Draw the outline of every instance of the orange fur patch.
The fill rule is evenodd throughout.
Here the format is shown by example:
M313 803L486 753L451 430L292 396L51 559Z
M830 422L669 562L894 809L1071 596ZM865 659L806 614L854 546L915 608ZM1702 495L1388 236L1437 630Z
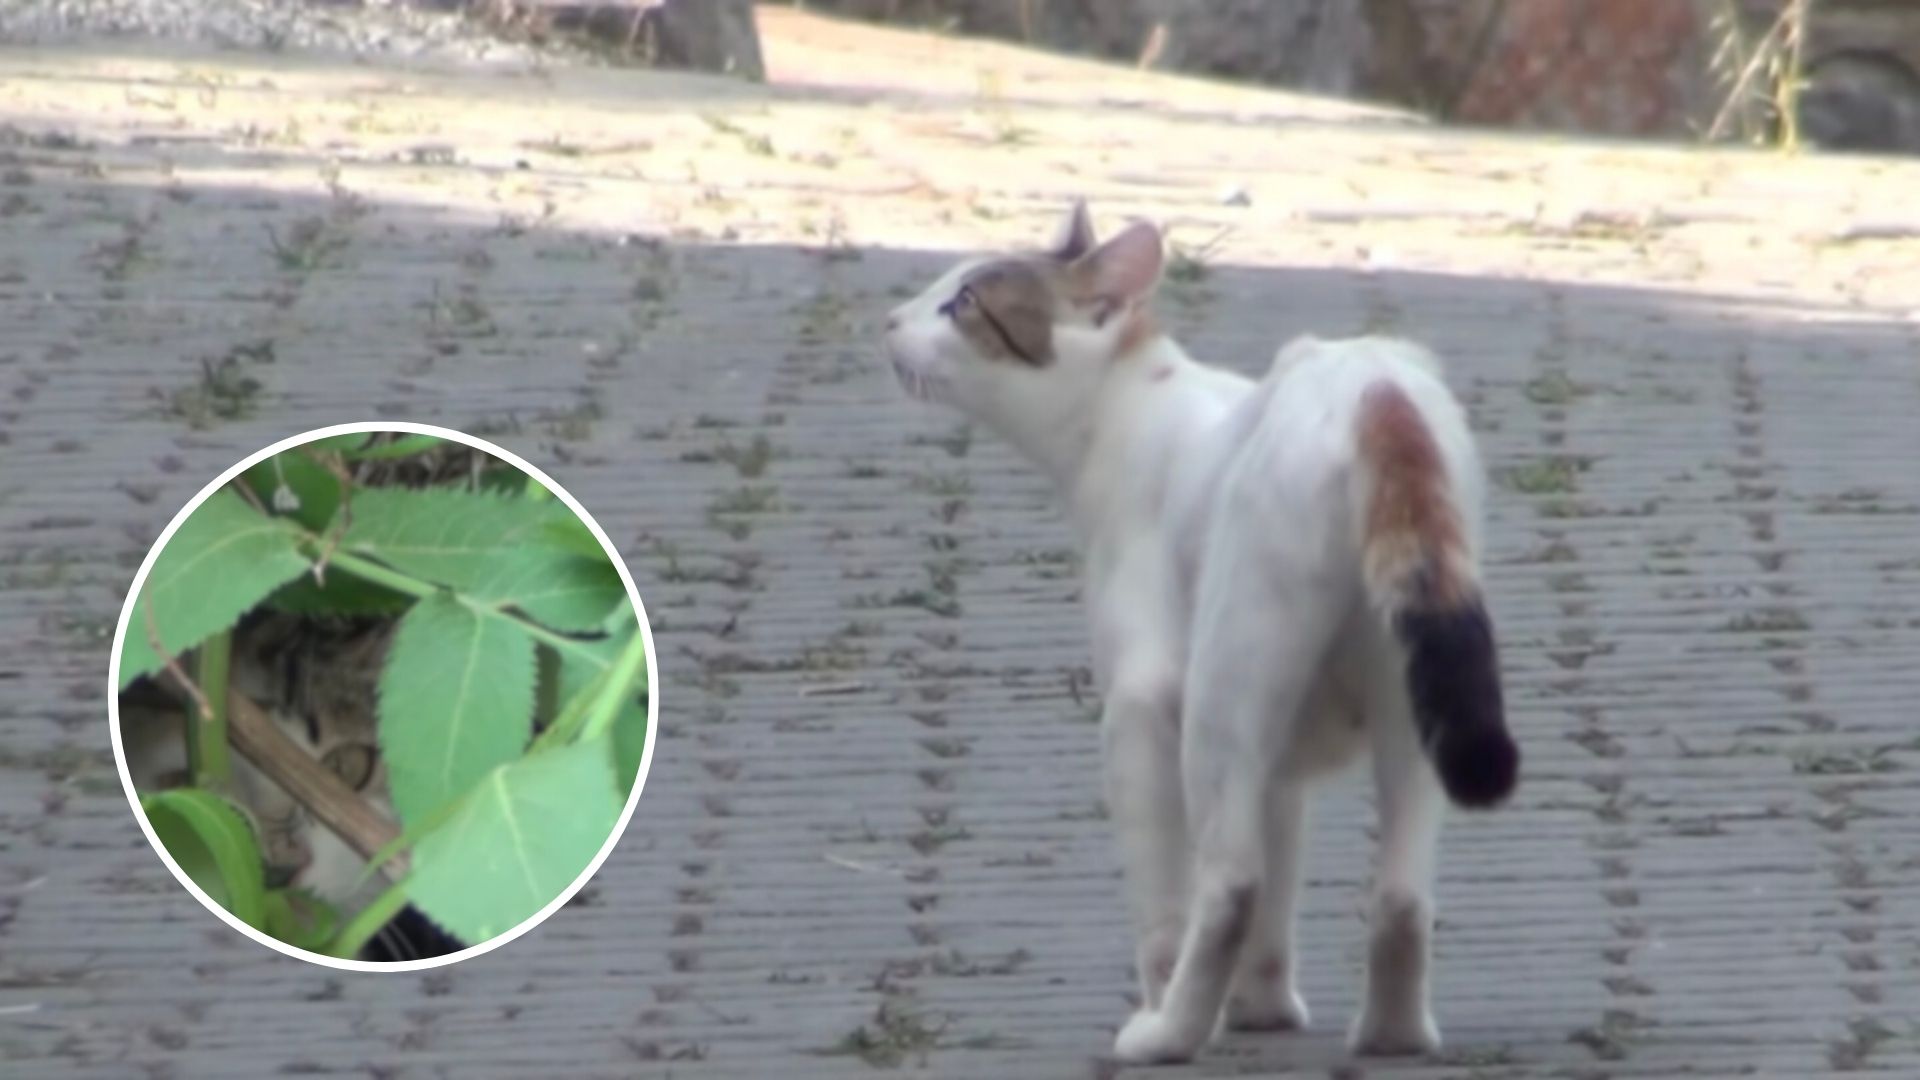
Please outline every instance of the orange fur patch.
M1358 454L1373 479L1373 491L1365 515L1363 549L1364 572L1375 590L1400 596L1401 602L1417 608L1448 608L1471 598L1475 591L1467 561L1459 514L1450 497L1441 450L1414 403L1398 385L1384 379L1365 390L1357 419Z

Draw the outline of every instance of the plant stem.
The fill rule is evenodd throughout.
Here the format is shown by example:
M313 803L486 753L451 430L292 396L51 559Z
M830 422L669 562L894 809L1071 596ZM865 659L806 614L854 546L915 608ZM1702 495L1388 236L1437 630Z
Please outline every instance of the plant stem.
M582 739L591 740L607 734L622 705L631 695L635 682L644 675L646 662L646 637L636 631L628 640L620 655L608 673L608 684L603 687L583 730Z
M1798 101L1803 85L1805 43L1811 16L1811 0L1790 0L1790 8L1780 17L1787 22L1788 56L1785 69L1776 86L1776 110L1779 115L1781 149L1791 152L1797 151L1800 145Z
M383 565L345 551L334 551L329 559L330 565L367 581L422 600L432 598L445 591L441 587L389 568ZM313 537L302 546L315 549L306 553L311 557L317 556L321 543L319 537Z
M252 701L231 689L228 696L229 734L233 748L318 821L364 858L383 850L400 829L291 738ZM389 869L387 876L396 879L404 875L404 868Z
M365 946L407 903L405 881L393 884L364 909L357 913L340 929L326 949L328 955L344 959L354 958Z
M205 640L198 650L196 679L208 705L205 715L190 717L188 746L190 766L196 786L213 790L224 790L231 773L227 726L227 691L230 672L232 632L229 628Z
M537 624L463 595L458 592L395 570L347 551L337 550L330 555L329 565L364 580L422 600L446 593L478 614L508 621L532 637L565 653L590 656L583 643L563 636ZM318 543L316 539L308 543L316 548L316 555Z
M535 752L572 742L586 718L597 704L612 673L612 666L602 668L584 687L577 691L545 731L536 738L533 748Z

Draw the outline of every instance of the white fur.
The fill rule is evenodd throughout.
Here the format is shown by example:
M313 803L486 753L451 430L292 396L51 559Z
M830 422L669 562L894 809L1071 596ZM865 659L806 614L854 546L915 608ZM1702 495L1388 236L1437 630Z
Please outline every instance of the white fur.
M978 357L940 309L976 262L966 262L891 313L885 347L900 381L914 396L952 406L995 430L1049 475L1062 492L1085 555L1085 586L1097 683L1102 693L1106 794L1120 839L1135 934L1143 1006L1118 1034L1114 1053L1125 1062L1181 1061L1199 1052L1220 1020L1251 1028L1303 1027L1309 1014L1294 984L1293 910L1309 781L1372 751L1382 819L1366 992L1350 1041L1359 1052L1412 1053L1438 1047L1426 991L1434 850L1445 800L1418 740L1402 675L1406 656L1362 598L1358 537L1367 481L1356 461L1355 418L1363 390L1381 378L1396 382L1422 413L1441 450L1472 551L1477 553L1482 477L1466 421L1428 353L1409 342L1377 338L1289 343L1259 383L1194 362L1170 339L1154 336L1126 356L1114 356L1124 321L1056 327L1053 363L1042 368ZM1240 904L1252 914L1237 958L1213 949Z

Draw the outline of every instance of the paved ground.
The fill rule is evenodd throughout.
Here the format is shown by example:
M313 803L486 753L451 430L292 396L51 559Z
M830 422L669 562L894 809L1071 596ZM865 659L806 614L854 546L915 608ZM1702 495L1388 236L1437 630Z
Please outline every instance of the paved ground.
M1042 484L983 436L902 403L868 348L878 314L959 251L1034 240L1069 194L1089 194L1099 215L1155 214L1190 253L1169 288L1168 320L1201 356L1256 370L1286 334L1395 327L1444 349L1497 471L1491 579L1529 777L1513 809L1451 830L1441 886L1439 1010L1452 1050L1430 1063L1363 1066L1367 1077L1809 1076L1835 1070L1920 1075L1920 473L1918 167L1442 135L1356 109L772 14L766 20L773 89L658 75L556 72L480 77L239 57L0 51L0 984L0 1070L11 1076L502 1075L857 1077L894 1064L958 1078L1088 1077L1128 1003L1115 866L1100 813L1071 554ZM373 415L481 430L549 469L595 512L634 563L663 650L662 737L636 822L583 901L506 950L426 976L346 977L276 956L230 935L177 889L136 831L113 773L103 712L107 637L132 568L177 505L238 456L291 432ZM1314 838L1302 977L1319 1026L1299 1038L1233 1038L1178 1076L1350 1075L1337 1036L1355 1006L1368 814L1345 787L1330 798Z

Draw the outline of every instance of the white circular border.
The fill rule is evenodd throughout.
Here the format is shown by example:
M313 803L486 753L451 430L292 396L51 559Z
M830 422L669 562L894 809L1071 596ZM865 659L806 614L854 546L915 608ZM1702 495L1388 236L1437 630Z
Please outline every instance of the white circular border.
M596 874L623 835L640 798L649 772L657 734L658 670L650 622L628 567L593 516L568 492L542 471L517 455L482 439L444 427L396 421L348 423L319 428L280 441L241 460L204 487L174 516L151 547L135 575L114 634L108 677L108 707L115 762L137 823L165 866L191 895L234 930L285 955L335 970L400 973L430 970L484 954L509 943L545 922ZM156 558L190 514L216 492L253 465L280 452L331 436L379 432L398 432L436 436L466 445L505 460L542 484L587 526L615 566L633 609L645 643L648 684L647 728L639 767L632 790L617 823L594 858L575 881L538 912L511 929L458 952L437 957L384 963L336 958L296 948L245 923L205 893L181 868L161 843L142 809L129 772L121 735L119 707L119 672L123 640L137 599Z

